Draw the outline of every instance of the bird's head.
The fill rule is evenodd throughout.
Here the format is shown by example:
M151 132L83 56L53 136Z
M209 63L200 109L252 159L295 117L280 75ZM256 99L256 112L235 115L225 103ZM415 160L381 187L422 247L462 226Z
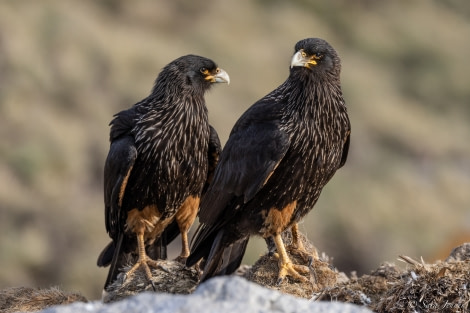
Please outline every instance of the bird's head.
M316 38L308 38L300 41L295 45L295 52L291 60L291 69L296 70L299 68L310 70L314 72L329 72L338 75L341 67L340 60L335 50L329 43L322 39Z
M184 81L184 85L205 91L210 88L211 85L215 83L230 83L230 78L226 71L218 67L214 61L204 57L193 55L187 55L179 58L172 62L168 65L172 73L176 76L180 76L180 81ZM175 77L169 79L177 79Z

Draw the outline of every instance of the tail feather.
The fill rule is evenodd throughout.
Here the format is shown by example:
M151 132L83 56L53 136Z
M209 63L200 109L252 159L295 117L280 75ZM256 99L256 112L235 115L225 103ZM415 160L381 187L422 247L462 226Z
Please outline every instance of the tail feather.
M146 246L146 250L147 256L148 256L154 260L163 259L167 259L167 248L166 244L163 243L166 242L166 236L165 231L159 238L155 240L155 242L151 245Z
M105 290L117 277L119 269L119 268L123 266L122 261L122 257L121 252L123 240L124 236L121 234L116 242L113 241L111 244L113 244L114 248L112 259L112 262L110 263L110 267L104 287Z
M201 278L201 282L216 276L229 275L236 271L240 265L247 247L249 237L237 241L227 246L224 229L220 229L218 232L205 239L191 254L187 261L187 266L191 266L198 262L201 258L205 259L205 263L202 277ZM210 243L205 245L205 242Z
M225 252L223 258L225 259L227 264L225 268L224 275L228 275L234 273L240 266L245 253L246 249L249 239L249 237L244 239L243 239L231 245L230 250L230 254L226 256Z
M170 244L179 234L180 236L180 229L176 219L174 219L171 224L168 225L165 229L162 235L162 244L166 246Z
M100 254L97 261L97 266L102 267L106 267L110 265L111 264L114 253L115 247L114 242L111 241L103 250Z
M217 234L218 233L214 233L209 236L202 242L194 243L192 247L190 256L187 258L186 263L186 267L190 267L196 264L199 260L203 259L207 260L211 250L215 250L212 248L215 244L215 238ZM194 241L194 236L193 239Z
M223 262L223 255L225 250L222 244L222 239L224 234L224 230L220 230L215 237L210 250L209 254L206 259L204 267L203 274L201 278L201 282L202 282L212 277L217 276L217 274L223 274L225 273L220 273L220 269Z

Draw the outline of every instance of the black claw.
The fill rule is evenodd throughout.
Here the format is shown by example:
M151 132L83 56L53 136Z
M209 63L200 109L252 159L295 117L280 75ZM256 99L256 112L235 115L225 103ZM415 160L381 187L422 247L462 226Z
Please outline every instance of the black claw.
M126 274L125 272L122 276L122 280L121 280L123 284L128 278L127 272Z
M276 283L277 286L280 286L283 280L283 278L281 277L279 277Z
M309 256L308 261L308 266L309 268L312 267L314 259L312 256Z
M154 292L157 292L156 286L154 282L151 280L150 283L152 286Z
M117 276L115 281L119 282L122 285L125 281L127 277L128 276L124 273L119 273Z

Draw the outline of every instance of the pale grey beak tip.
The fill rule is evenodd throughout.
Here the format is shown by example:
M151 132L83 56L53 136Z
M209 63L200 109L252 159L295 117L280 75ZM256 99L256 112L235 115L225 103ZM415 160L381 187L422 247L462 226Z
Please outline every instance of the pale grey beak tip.
M219 72L214 76L215 78L215 82L220 83L225 83L230 84L230 78L228 74L225 70L221 69L219 69Z

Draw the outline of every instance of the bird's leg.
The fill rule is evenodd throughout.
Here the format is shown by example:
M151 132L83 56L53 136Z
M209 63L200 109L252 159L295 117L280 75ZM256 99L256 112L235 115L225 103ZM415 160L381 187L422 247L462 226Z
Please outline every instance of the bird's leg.
M152 285L153 289L156 290L155 286L152 279L152 274L149 265L155 267L161 267L157 261L153 260L147 256L145 249L144 235L143 231L137 234L138 254L138 259L136 263L132 268L125 273L125 279L134 273L139 267L143 267L146 277Z
M299 251L305 252L307 252L306 251L302 242L301 240L300 242L299 235L298 224L296 223L291 227L292 239L292 243L291 247L294 249L301 250Z
M181 253L179 257L181 260L185 260L190 254L189 243L188 236L188 232L186 231L182 232L181 233L182 245L182 249Z
M274 236L274 240L278 253L277 257L279 258L279 267L278 284L280 284L284 278L288 275L298 280L305 282L310 282L307 278L299 274L300 272L304 274L308 274L309 270L304 266L293 264L288 255L284 246L282 239L281 234L277 234Z
M309 267L314 261L319 259L317 250L314 248L311 254L305 248L301 240L299 235L298 224L296 223L291 227L292 239L292 243L288 249L293 254L299 255L305 262L309 264Z
M175 260L185 263L186 260L190 253L188 236L188 232L196 217L198 211L200 198L196 197L190 196L184 202L176 214L175 218L177 222L178 226L180 230L182 243L182 249L180 255Z

